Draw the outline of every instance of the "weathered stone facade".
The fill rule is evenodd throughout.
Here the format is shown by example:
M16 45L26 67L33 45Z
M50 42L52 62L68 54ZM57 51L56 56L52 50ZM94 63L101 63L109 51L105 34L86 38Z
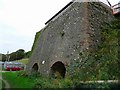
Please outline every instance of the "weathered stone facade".
M112 20L113 18L112 12L110 8L106 5L100 2L74 2L70 5L58 15L49 22L43 30L42 28L41 34L37 43L36 48L35 48L27 66L27 71L30 72L34 71L35 70L39 72L44 75L48 75L55 70L57 70L61 73L63 77L69 73L67 70L67 66L69 66L71 61L73 61L77 59L80 59L81 57L79 53L86 50L92 52L93 52L97 49L97 45L100 43L101 39L100 33L101 31L101 26L106 22L108 22Z

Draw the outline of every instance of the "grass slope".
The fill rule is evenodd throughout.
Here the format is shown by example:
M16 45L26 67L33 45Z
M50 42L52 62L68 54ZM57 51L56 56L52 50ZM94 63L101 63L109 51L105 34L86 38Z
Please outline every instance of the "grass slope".
M17 60L18 62L22 62L23 64L27 64L28 62L28 58L24 58L26 59Z
M19 72L5 72L7 73L3 73L3 79L7 80L11 87L12 88L32 88L33 87L35 82L34 81L36 80L32 79L31 79L27 77L18 75L21 73Z

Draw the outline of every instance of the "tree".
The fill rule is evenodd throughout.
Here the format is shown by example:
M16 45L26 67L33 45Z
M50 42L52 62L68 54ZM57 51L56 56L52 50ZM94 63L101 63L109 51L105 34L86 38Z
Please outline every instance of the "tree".
M16 54L16 59L18 60L24 58L25 54L25 50L22 49L18 49L20 50L17 50L15 54Z
M29 58L31 54L31 51L29 51L25 53L25 58Z
M6 61L6 55L5 54L1 54L2 56L2 60L3 62Z

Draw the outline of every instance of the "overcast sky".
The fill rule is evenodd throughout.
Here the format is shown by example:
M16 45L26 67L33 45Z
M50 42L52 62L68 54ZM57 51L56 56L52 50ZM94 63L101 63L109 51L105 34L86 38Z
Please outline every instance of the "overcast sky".
M0 0L0 53L7 53L8 50L10 53L15 51L19 49L23 49L26 51L32 50L31 49L32 45L34 40L35 34L45 26L44 23L48 20L61 9L68 3L72 0ZM119 0L109 0L111 3L113 5L117 3L118 3ZM107 0L100 0L105 2Z

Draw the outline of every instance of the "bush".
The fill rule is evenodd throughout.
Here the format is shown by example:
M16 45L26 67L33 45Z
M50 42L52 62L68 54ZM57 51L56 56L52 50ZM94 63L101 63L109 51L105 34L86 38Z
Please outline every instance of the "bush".
M35 84L34 88L72 88L74 85L71 79L67 78L63 79L55 79L47 77L44 77L40 75L37 79Z

